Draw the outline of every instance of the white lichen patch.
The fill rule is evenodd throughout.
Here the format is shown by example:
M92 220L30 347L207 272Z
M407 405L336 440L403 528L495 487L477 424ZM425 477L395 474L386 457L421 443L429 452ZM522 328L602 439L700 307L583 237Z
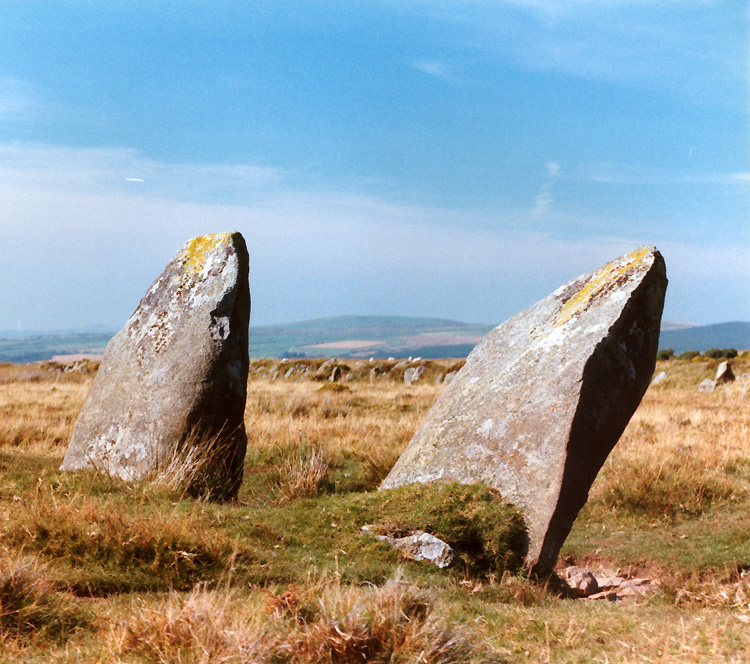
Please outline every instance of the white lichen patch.
M213 318L210 328L210 335L213 340L223 340L229 337L230 329L230 318L226 316Z
M493 419L488 419L480 425L476 430L477 434L478 434L484 437L488 437L492 431L493 425Z
M484 446L477 443L471 443L465 447L464 455L469 459L474 460L488 459L493 457L493 453Z

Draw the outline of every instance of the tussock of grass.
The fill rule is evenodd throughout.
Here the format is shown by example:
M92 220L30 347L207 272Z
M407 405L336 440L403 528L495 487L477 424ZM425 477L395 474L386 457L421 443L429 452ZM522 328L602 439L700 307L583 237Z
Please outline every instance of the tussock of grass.
M4 552L0 556L0 647L13 647L19 641L24 643L34 639L38 640L59 641L87 622L88 616L75 605L70 597L55 590L53 584L48 580L39 564L31 558Z
M509 569L517 569L521 564L526 542L525 526L519 511L504 501L498 492L483 485L465 485L452 483L427 485L415 484L378 493L372 513L374 521L381 533L399 537L415 530L423 530L445 541L466 557L468 565L476 571L497 573Z
M192 431L174 446L171 455L160 464L147 480L164 485L181 497L190 497L200 500L224 500L233 498L231 487L236 486L237 474L232 471L233 461L236 455L236 447L240 443L237 436L221 431L212 435L207 435L199 431Z
M189 589L199 579L216 579L226 574L233 566L238 554L235 542L219 530L207 530L204 523L186 516L129 515L117 509L116 504L88 498L75 505L49 503L41 501L17 508L2 537L6 543L32 551L49 562L50 571L59 581L77 594L94 596L143 590Z
M260 611L237 610L238 599L232 591L208 591L198 588L187 596L173 593L162 602L137 612L110 632L109 639L112 648L118 655L143 661L174 662L223 662L334 663L341 664L415 662L434 664L486 661L487 650L483 643L465 627L454 625L436 611L436 598L398 575L378 587L345 586L337 579L324 577L306 585L302 593L293 587L278 597L270 596L266 603L265 620L259 620Z
M277 475L272 481L272 489L277 496L281 504L290 502L298 498L311 497L317 496L321 489L328 465L320 448L310 448L303 443L300 448L287 457L279 467Z
M720 608L738 610L750 614L750 569L734 567L723 572L714 570L700 574L665 573L661 582L662 601L675 606L698 608L708 608L715 609Z
M648 459L634 463L613 476L605 489L598 491L597 496L600 503L610 509L625 514L668 518L672 519L680 515L698 516L707 512L718 501L729 499L733 495L734 487L731 482L708 473L695 459L687 458L665 460L657 467Z
M432 664L470 661L482 653L482 645L475 636L456 626L450 627L446 618L435 614L435 599L431 594L397 576L376 588L343 588L337 583L323 587L312 601L308 592L291 615L297 626L276 647L282 662L339 662L343 663L366 662L378 663L419 661Z
M269 643L261 622L257 619L258 613L250 610L245 613L240 609L249 609L234 590L211 591L199 586L188 594L172 592L165 598L146 605L135 603L121 622L112 624L106 637L108 650L118 657L126 657L128 661L159 662L164 664L190 662L258 662L267 661L264 655L268 652Z
M319 392L330 392L339 393L343 392L347 393L351 393L352 390L348 387L339 383L333 382L328 382L321 385L317 390Z
M364 478L366 483L366 488L375 488L379 486L399 459L400 455L390 448L380 447L372 447L364 452L362 456L365 466Z

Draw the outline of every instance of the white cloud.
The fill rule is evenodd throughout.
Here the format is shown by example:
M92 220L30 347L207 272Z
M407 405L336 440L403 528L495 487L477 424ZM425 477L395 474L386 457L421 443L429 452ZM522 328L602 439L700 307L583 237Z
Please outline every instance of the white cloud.
M744 102L748 76L747 47L747 9L736 2L732 7L710 0L568 0L499 0L495 2L468 0L449 13L441 3L436 6L437 17L454 26L453 33L465 35L469 47L498 55L518 66L533 70L558 72L571 76L624 83L648 89L667 90L671 93L698 99L703 103L736 105L739 98Z
M552 178L558 175L560 171L560 164L557 162L547 162L545 165L547 169L548 173Z
M25 329L75 326L93 323L122 324L172 254L191 236L229 230L241 230L250 250L254 324L350 313L373 313L432 316L498 323L555 289L561 283L639 245L656 241L653 236L612 237L595 230L604 226L595 219L577 219L578 230L559 233L559 225L573 223L550 209L553 201L550 189L542 189L532 210L432 208L402 204L373 196L327 191L310 192L290 185L288 174L249 165L169 164L147 159L135 151L109 148L76 149L19 144L0 145L0 197L7 212L0 218L4 257L4 287L0 293L0 329L16 326L19 317ZM686 244L673 251L678 262L720 261L720 250ZM728 282L746 284L745 269L737 264L749 251L735 249L729 262L719 263ZM684 283L701 283L701 275L679 266L670 269ZM698 304L708 307L712 299L702 297ZM143 183L125 183L128 178L144 179ZM671 319L687 319L677 313Z
M750 180L750 173L693 173L689 174L646 168L634 165L615 163L597 163L580 168L577 172L566 171L566 178L607 184L628 185L667 185L692 184L713 185L741 184Z
M125 148L95 147L89 148L74 148L30 143L15 142L0 145L0 174L5 182L21 186L29 184L67 192L80 191L111 191L113 187L127 187L124 182L143 181L149 193L178 199L195 200L209 200L220 197L225 201L250 196L259 188L272 188L283 182L284 170L272 167L240 164L193 164L163 163L146 157L136 150Z
M548 186L544 186L540 192L536 197L534 206L532 209L531 214L536 217L540 217L549 213L554 202L554 197L551 190Z
M415 69L421 72L446 81L455 82L456 78L453 73L449 65L439 60L419 60L411 62L411 66Z

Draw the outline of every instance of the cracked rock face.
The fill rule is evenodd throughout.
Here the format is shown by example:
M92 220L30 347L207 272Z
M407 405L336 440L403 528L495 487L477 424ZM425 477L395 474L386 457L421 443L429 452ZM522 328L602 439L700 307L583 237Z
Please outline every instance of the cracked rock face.
M240 233L224 233L193 238L181 248L147 292L123 329L110 341L79 417L61 468L65 471L92 468L126 480L139 479L154 472L171 459L178 442L217 439L220 449L209 450L218 457L205 466L218 476L209 483L219 491L212 497L233 498L240 485L247 441L244 426L248 360L248 329L250 309L247 248Z
M381 485L381 490L416 482L483 482L499 490L505 499L522 509L528 529L527 567L542 574L550 571L601 466L619 438L648 387L655 365L661 317L667 282L664 261L654 247L642 247L566 284L544 299L491 331L473 350L466 363L437 400L396 465Z

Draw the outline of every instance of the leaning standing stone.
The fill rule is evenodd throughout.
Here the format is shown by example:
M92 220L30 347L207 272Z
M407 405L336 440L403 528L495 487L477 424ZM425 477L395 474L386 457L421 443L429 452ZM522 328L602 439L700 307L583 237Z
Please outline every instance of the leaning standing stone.
M730 364L727 359L718 365L714 381L715 386L734 381L735 377Z
M642 398L654 371L666 282L664 259L653 247L643 247L566 284L541 301L491 331L471 352L465 365L435 403L405 451L380 488L387 489L415 482L483 482L499 490L505 499L521 508L528 528L527 567L541 574L550 571L596 476Z
M220 499L235 498L240 484L247 442L244 424L248 363L248 328L250 308L247 249L240 233L224 233L193 238L175 255L146 294L124 328L108 344L98 372L74 428L72 439L62 464L62 470L94 469L127 480L153 476L177 461L177 472L189 473L188 492Z

